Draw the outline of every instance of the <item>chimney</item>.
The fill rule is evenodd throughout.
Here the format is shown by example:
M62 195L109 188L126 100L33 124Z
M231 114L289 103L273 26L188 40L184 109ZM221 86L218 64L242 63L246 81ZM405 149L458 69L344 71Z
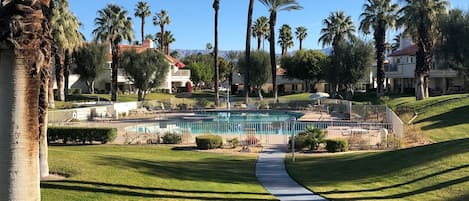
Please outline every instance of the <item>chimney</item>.
M411 37L406 34L401 34L400 41L399 50L406 48L412 45L413 43L412 39L411 38Z
M154 48L154 44L152 40L151 39L147 39L143 41L142 47L150 48Z

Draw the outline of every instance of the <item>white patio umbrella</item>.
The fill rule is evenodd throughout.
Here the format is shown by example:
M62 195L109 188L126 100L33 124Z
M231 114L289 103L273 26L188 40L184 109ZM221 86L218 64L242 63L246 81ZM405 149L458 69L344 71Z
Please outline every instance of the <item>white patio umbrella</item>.
M311 100L317 100L319 105L320 105L320 100L323 99L330 97L331 96L327 93L321 92L315 92L317 93L313 93L310 97Z

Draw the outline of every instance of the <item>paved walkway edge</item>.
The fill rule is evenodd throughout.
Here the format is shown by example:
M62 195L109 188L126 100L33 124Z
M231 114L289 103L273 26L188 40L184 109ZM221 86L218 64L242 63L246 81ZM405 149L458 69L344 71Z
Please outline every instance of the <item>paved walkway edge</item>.
M264 147L257 161L256 166L256 176L261 184L273 195L278 199L282 201L325 201L326 199L308 190L299 184L290 177L285 168L286 145L271 145L267 147Z

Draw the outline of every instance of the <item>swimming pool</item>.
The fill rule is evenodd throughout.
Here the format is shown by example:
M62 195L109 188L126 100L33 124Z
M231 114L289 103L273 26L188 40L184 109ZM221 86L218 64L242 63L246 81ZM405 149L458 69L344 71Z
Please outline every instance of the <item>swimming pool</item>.
M265 134L287 134L291 128L291 119L294 118L296 119L304 115L300 113L280 111L208 111L204 112L198 112L193 115L180 117L180 118L167 121L162 121L130 127L125 130L140 133L165 133L169 132L199 134L242 134L246 133Z

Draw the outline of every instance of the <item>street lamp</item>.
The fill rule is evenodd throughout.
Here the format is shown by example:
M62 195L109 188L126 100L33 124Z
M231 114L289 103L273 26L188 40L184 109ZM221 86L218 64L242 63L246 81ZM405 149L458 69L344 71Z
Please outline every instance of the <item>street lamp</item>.
M297 118L293 117L291 119L291 148L292 158L292 162L295 162L295 133L294 135L295 131L295 127L296 119Z

